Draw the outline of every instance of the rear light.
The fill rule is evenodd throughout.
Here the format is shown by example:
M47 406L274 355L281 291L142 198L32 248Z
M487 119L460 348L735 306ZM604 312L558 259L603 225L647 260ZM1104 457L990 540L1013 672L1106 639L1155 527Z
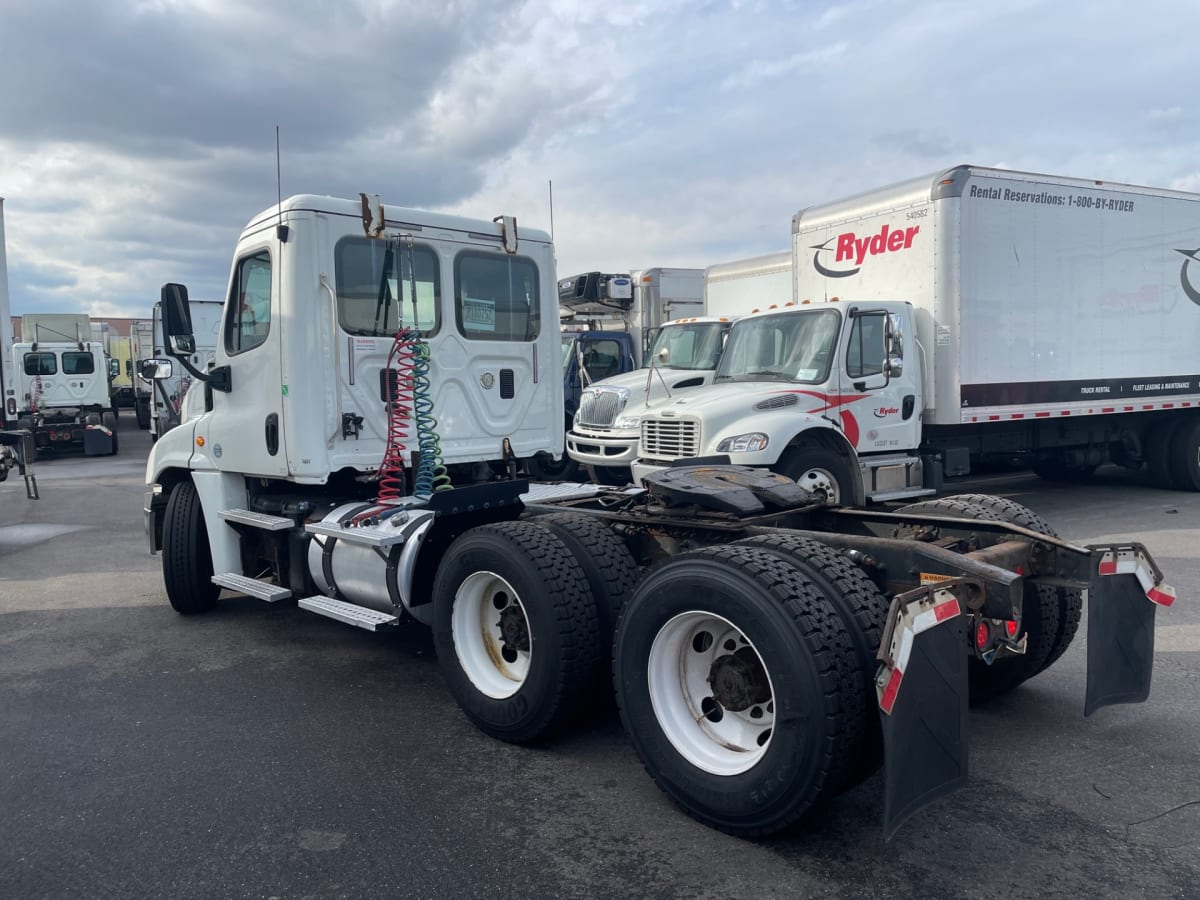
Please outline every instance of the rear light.
M981 652L985 651L990 641L990 629L987 622L981 620L977 627L975 637L975 642L977 650Z
M1015 638L1018 630L1018 622L1014 620L1009 620L1005 622L1005 628L1007 636L1009 639Z

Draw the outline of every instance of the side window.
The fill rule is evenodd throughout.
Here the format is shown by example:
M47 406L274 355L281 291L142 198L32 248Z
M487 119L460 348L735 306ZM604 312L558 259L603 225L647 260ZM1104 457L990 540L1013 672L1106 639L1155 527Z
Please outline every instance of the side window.
M57 360L53 353L45 352L25 353L24 360L24 371L26 375L35 376L47 376L57 374Z
M600 380L620 373L622 357L621 344L613 340L589 341L583 354L584 365L591 380Z
M527 258L464 251L455 259L455 313L458 332L468 339L517 342L533 342L540 333L539 281L536 265Z
M64 374L73 375L92 374L95 370L94 360L91 353L75 351L67 351L62 353L62 368Z
M271 309L271 260L268 252L264 250L240 260L235 271L226 310L225 347L230 354L237 354L256 347L265 341L270 329Z
M881 315L868 315L856 318L850 333L847 351L847 375L852 378L857 378L881 374L884 355L884 335L885 317Z
M425 337L436 333L440 324L440 269L436 252L430 247L414 245L411 250L394 242L362 237L348 237L340 240L335 250L335 273L338 319L341 329L352 335L394 335L401 324L412 327L414 314L413 289L415 284L417 327Z

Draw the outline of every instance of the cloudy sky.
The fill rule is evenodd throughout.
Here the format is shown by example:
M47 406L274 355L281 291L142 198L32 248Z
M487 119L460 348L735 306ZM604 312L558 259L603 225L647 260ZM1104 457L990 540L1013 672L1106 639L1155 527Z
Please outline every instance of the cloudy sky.
M246 220L275 201L275 126L281 132L283 193L378 194L390 205L437 209L482 218L511 213L525 226L550 228L548 184L552 180L559 273L711 264L789 248L791 215L801 208L964 162L1200 191L1200 1L1182 0L865 0L841 3L810 0L141 0L0 0L0 196L4 196L12 312L87 311L94 315L147 315L163 281L184 281L198 300L222 298L233 244Z

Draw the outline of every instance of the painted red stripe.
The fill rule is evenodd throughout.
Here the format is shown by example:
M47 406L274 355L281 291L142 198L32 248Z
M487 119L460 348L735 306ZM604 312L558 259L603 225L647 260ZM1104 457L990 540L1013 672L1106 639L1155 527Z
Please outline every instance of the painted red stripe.
M1045 417L1049 417L1052 413L1048 412L1038 412L1034 415L1039 418Z
M1146 404L1142 406L1142 410L1144 411L1153 410L1154 406L1151 404Z
M988 417L989 422L990 421L999 421L1002 417L998 415L992 415Z
M1170 409L1174 408L1174 404L1172 403L1164 403L1162 406L1163 409Z
M1111 413L1115 412L1115 408L1108 407L1110 408L1102 408L1102 413Z
M1016 413L1012 414L1012 419L1022 419L1024 418L1024 414L1022 413Z
M1134 411L1134 407L1131 406L1127 406L1122 409L1125 411Z
M887 685L880 700L880 706L884 713L891 714L894 706L903 676L902 670L898 669L893 669Z

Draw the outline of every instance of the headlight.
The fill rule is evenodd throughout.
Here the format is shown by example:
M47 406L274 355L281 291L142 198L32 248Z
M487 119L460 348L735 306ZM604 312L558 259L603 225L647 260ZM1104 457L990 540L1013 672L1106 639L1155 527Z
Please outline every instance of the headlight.
M573 426L578 426L580 421L581 410L577 410L573 417Z
M615 428L619 430L638 430L640 426L640 416L629 416L617 419L615 423Z
M757 452L766 448L769 441L767 434L755 432L732 436L721 441L716 448L717 453L742 452Z

